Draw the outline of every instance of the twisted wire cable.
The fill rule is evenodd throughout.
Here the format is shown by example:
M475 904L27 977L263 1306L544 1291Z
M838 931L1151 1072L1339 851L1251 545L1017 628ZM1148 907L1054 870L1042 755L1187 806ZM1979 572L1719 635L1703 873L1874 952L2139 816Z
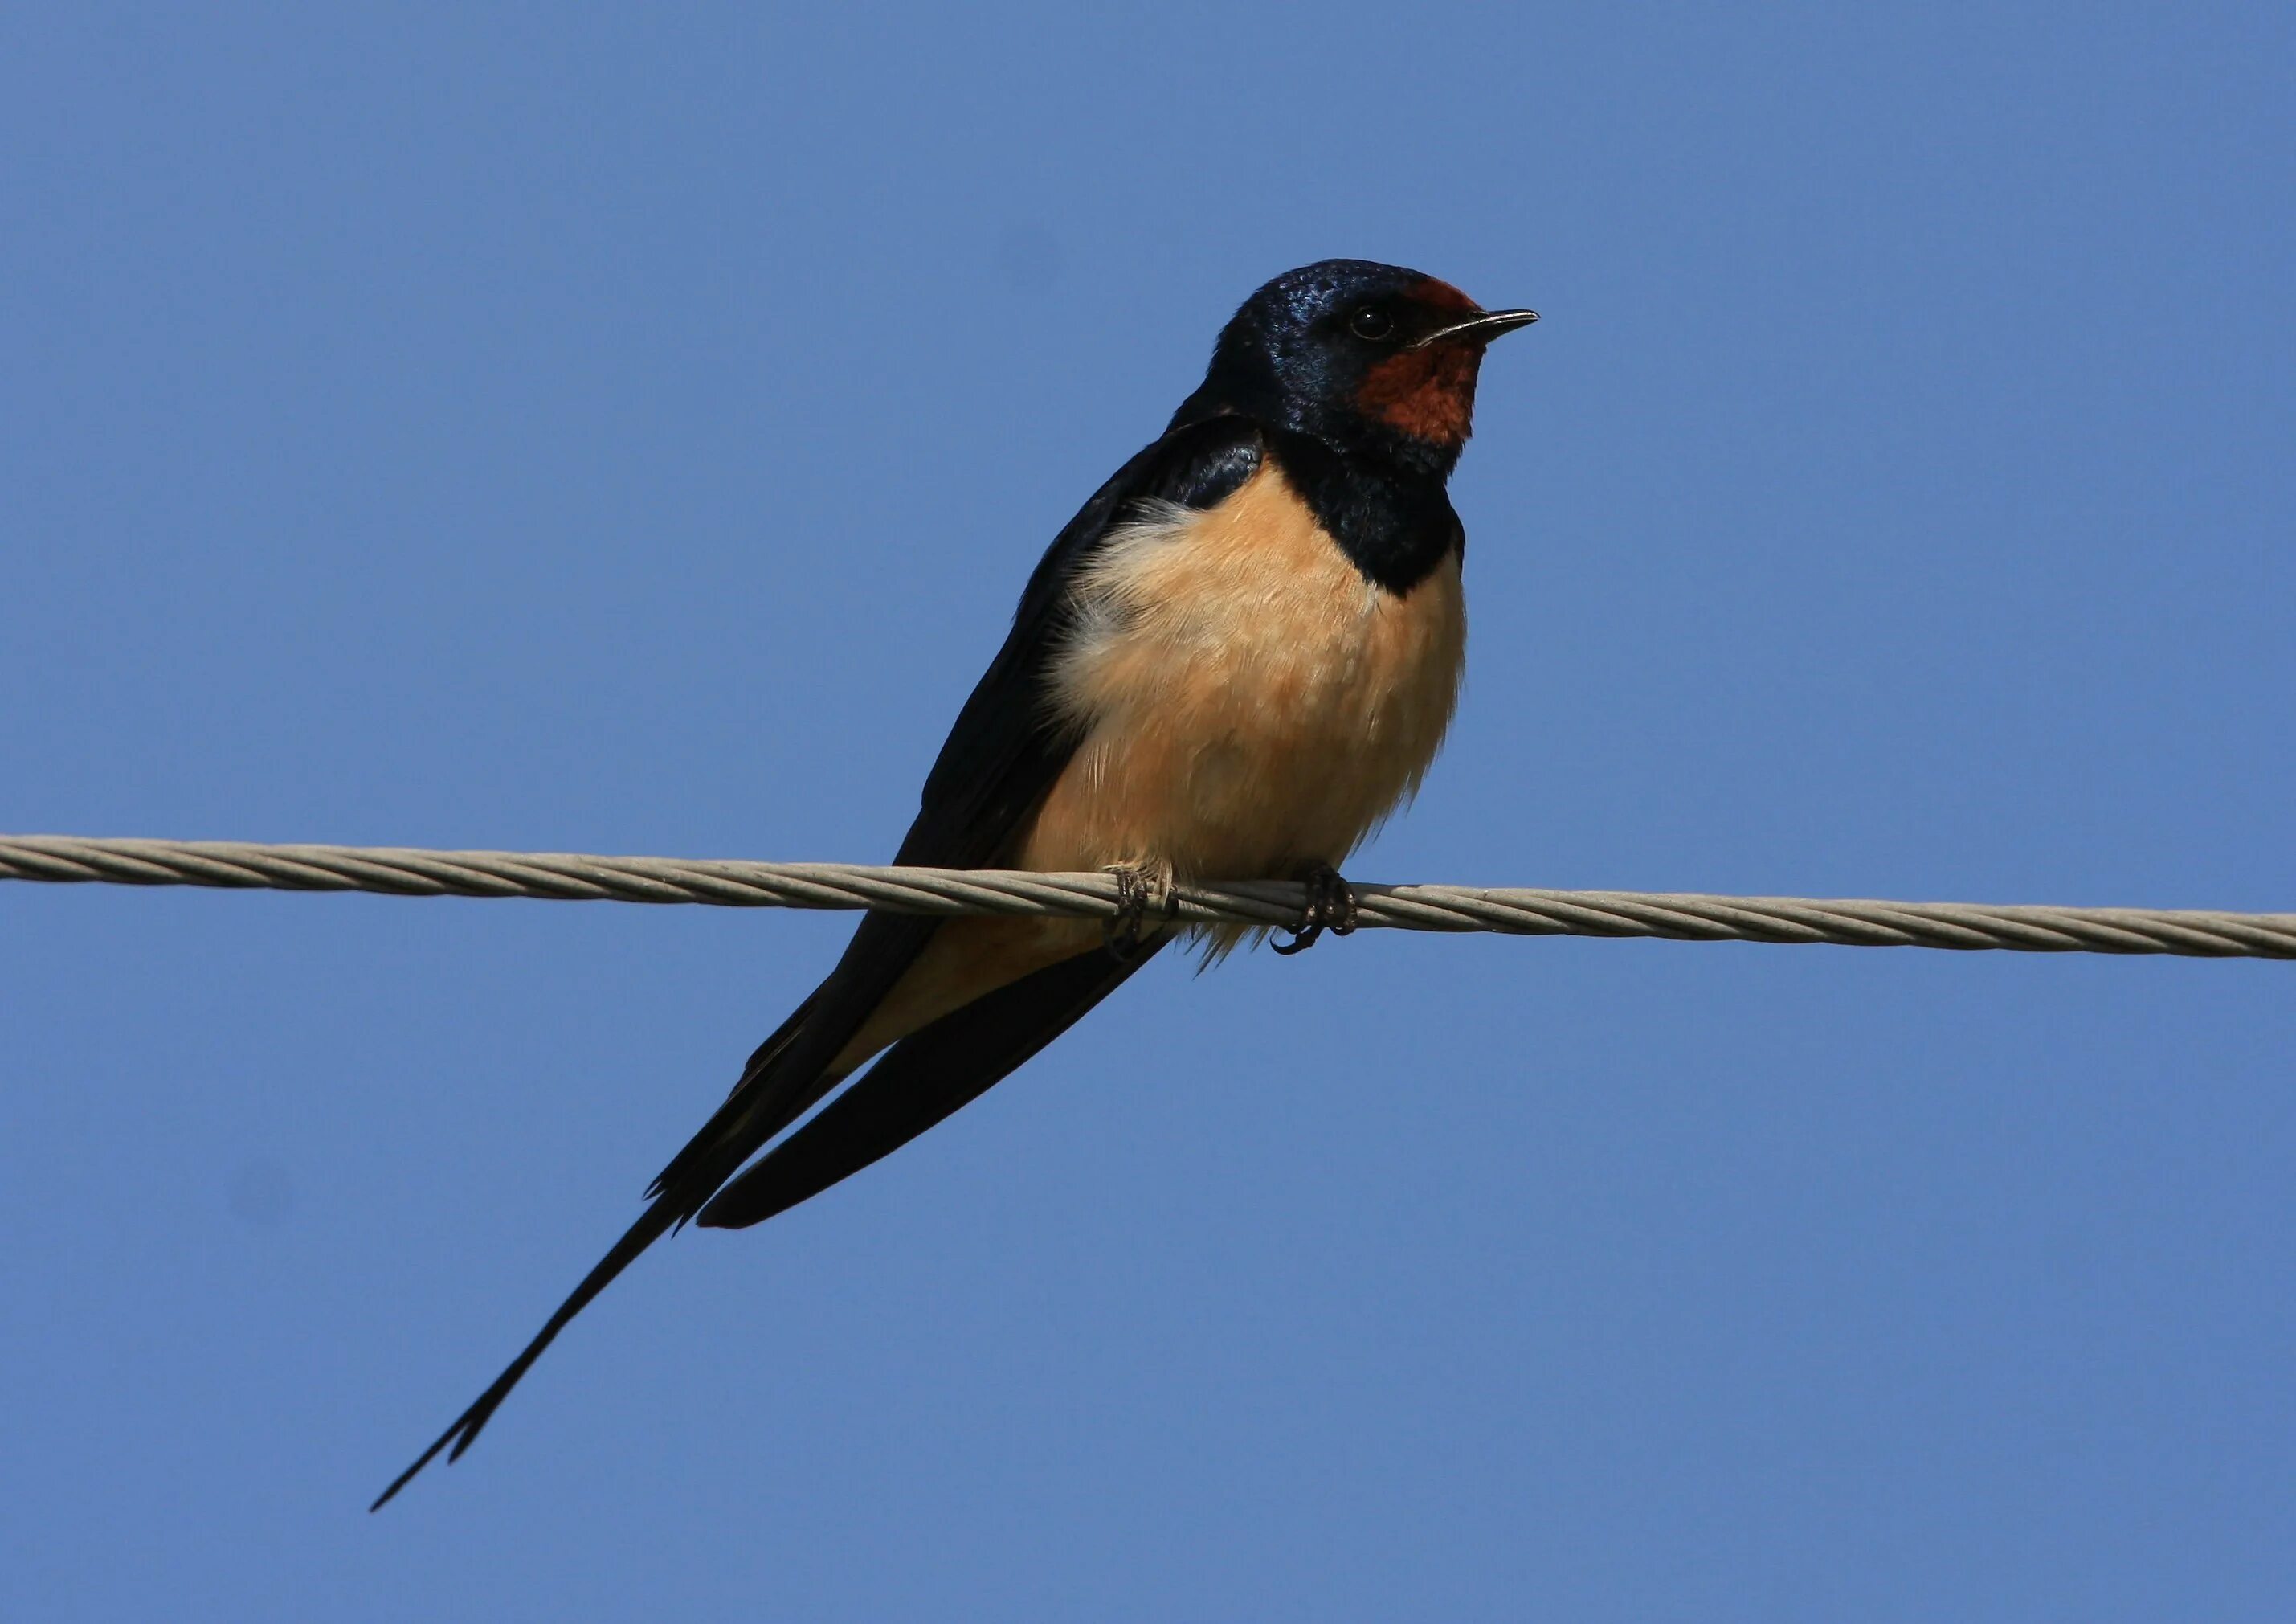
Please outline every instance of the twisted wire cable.
M882 911L931 915L1013 915L1115 917L1122 908L1117 880L1108 874L1048 874L562 854L48 836L0 836L0 879L447 896ZM1360 927L1688 940L2296 959L2296 915L2037 905L1997 905L1423 885L1356 884ZM1300 922L1307 889L1295 881L1177 885L1163 905L1176 921L1288 929Z

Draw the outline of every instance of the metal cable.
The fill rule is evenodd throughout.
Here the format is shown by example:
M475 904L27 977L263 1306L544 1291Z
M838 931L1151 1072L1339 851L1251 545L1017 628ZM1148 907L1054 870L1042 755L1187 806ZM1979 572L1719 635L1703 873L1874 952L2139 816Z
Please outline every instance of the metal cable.
M522 853L49 836L0 836L0 879L302 890L882 911L922 915L1038 915L1110 917L1120 911L1117 882L1109 875ZM1356 884L1363 928L1935 948L2296 958L2296 914L1933 903L1415 885ZM1169 915L1182 922L1289 928L1300 921L1306 892L1296 882L1177 886Z

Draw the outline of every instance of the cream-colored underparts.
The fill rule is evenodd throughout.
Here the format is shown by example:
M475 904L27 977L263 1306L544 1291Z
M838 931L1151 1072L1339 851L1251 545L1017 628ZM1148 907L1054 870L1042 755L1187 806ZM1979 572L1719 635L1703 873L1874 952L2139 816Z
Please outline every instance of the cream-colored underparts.
M1081 623L1054 669L1055 701L1083 735L1074 765L1054 789L1021 857L1021 866L1051 870L1132 863L1199 879L1280 877L1313 860L1337 864L1414 791L1435 755L1454 709L1464 664L1464 611L1456 555L1401 596L1365 579L1275 470L1263 467L1230 500L1205 513L1169 508L1144 516L1109 543L1078 582Z
M1202 513L1167 504L1141 517L1109 540L1078 583L1078 625L1053 667L1053 702L1080 743L1008 865L1049 873L1133 865L1160 877L1208 880L1287 877L1309 862L1340 863L1418 787L1453 715L1464 664L1465 621L1457 555L1399 596L1366 580L1276 471L1265 466L1222 504ZM837 1062L840 1071L931 1021L1024 975L1100 945L1100 926L1087 920L951 920ZM1207 932L1219 952L1244 933L1229 927Z

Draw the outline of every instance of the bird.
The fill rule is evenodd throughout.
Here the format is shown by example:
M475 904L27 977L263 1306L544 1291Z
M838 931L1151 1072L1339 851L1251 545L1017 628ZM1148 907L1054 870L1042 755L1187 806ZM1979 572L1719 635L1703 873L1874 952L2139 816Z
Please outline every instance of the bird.
M1008 636L960 711L926 779L897 865L1114 873L1120 905L1115 920L864 915L830 974L751 1054L729 1095L652 1182L644 1210L499 1376L373 1504L378 1511L441 1452L457 1460L564 1326L656 1240L686 1225L741 1229L780 1214L898 1149L1021 1066L1180 936L1195 935L1210 963L1238 945L1242 927L1179 927L1169 914L1173 886L1192 881L1302 879L1306 906L1281 954L1353 928L1357 900L1336 865L1418 789L1451 721L1464 668L1464 529L1446 490L1470 431L1480 367L1489 342L1539 319L1531 309L1486 309L1448 283L1390 264L1330 258L1279 275L1251 294L1220 331L1207 373L1158 438L1119 468L1055 537L1026 583Z

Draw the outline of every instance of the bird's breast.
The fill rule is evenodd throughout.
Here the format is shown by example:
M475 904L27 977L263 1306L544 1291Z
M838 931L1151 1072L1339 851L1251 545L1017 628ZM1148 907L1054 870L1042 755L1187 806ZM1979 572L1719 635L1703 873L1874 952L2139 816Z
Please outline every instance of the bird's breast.
M1456 553L1400 595L1374 584L1357 570L1273 464L1266 464L1226 501L1202 512L1171 507L1147 513L1110 540L1078 578L1076 627L1053 668L1053 701L1082 738L1074 759L1051 793L1018 860L1025 866L1063 870L1138 862L1199 880L1283 875L1308 861L1339 862L1414 789L1436 753L1454 709L1464 664L1464 611Z

